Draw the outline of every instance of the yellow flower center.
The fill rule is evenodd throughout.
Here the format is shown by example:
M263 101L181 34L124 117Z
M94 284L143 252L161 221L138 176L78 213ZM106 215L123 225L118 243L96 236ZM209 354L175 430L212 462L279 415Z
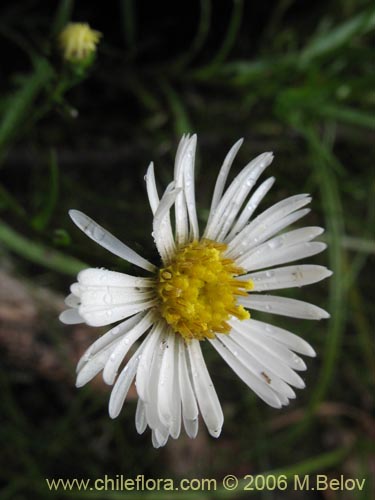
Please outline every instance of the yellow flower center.
M230 329L228 322L229 316L235 316L241 320L248 319L250 315L236 300L236 295L247 295L246 291L253 289L253 282L249 280L240 280L234 278L244 273L243 269L236 266L233 260L224 256L227 245L208 240L194 241L179 249L169 265L159 270L157 284L157 292L160 299L160 313L175 332L181 335L186 339L197 339L214 338L216 333L229 333Z
M96 47L101 36L100 32L91 29L87 23L69 23L59 35L59 42L65 59L71 62L80 62L96 51Z

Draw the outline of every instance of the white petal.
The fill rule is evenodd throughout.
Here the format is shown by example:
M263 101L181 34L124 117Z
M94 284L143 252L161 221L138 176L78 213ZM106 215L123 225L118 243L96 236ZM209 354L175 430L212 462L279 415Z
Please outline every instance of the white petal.
M158 389L160 374L160 370L164 352L166 343L166 334L164 330L161 339L156 347L149 373L149 380L147 386L147 391L145 403L146 418L149 426L151 429L163 428L164 426L160 420L158 410Z
M205 238L221 241L225 236L238 212L246 196L252 188L263 171L272 161L273 157L273 153L263 153L249 163L232 182L225 193L216 209L211 221L207 225L204 235Z
M159 198L156 185L154 170L154 165L152 161L147 170L146 177L145 175L146 187L149 201L151 209L154 215L159 205Z
M300 377L287 367L281 363L277 357L273 356L267 357L265 351L258 348L254 349L254 344L249 349L249 345L238 332L233 331L228 335L220 335L219 339L245 367L249 369L262 383L274 390L277 394L278 398L282 400L286 397L286 404L288 404L288 399L296 397L295 393L288 384L290 379L298 387L303 389L304 383ZM262 357L258 356L261 351ZM286 372L286 378L284 375Z
M222 196L227 178L231 167L234 160L243 142L242 138L235 143L225 157L224 161L217 178L213 195L208 222L210 223L215 210Z
M188 223L188 215L184 190L184 173L183 169L184 163L184 159L186 156L186 151L189 147L190 140L188 135L184 140L184 142L180 142L177 155L176 155L174 176L175 182L175 186L179 191L175 199L175 237L177 245L182 245L186 243L188 239L189 230Z
M158 395L157 402L160 421L167 427L170 425L172 417L172 405L173 383L175 375L174 356L174 347L175 333L169 333L165 341L165 346L159 374L158 391Z
M238 244L237 248L231 248L227 255L240 261L248 261L254 254L259 255L265 250L274 249L283 246L283 240L288 237L290 233L294 233L294 230L277 236L271 239L270 238L274 236L309 213L311 209L302 209L294 212L279 220L274 223L261 233L254 235L254 233L243 237L243 238ZM290 244L284 246L292 246L292 241ZM309 241L308 238L302 241ZM313 239L314 235L309 238Z
M198 408L188 369L186 357L186 347L183 339L178 339L179 359L178 365L179 369L179 384L182 406L182 412L185 430L189 437L193 438L197 436L199 422L198 417Z
M154 321L154 314L152 310L144 316L137 324L122 337L116 347L112 352L103 370L103 379L105 383L112 385L116 377L119 367L132 345L144 334Z
M154 216L153 225L153 235L156 246L163 262L165 262L172 258L175 251L175 245L171 229L170 220L170 210L176 199L176 197L180 191L178 188L172 191L166 191L161 199L157 210Z
M224 419L220 403L217 396L216 392L208 372L201 350L199 341L193 339L188 345L189 356L192 370L192 375L195 392L200 410L209 432L214 437L218 437L220 434Z
M293 351L307 356L314 357L316 356L314 349L302 338L284 329L257 320L251 319L243 322L242 323L250 326L252 330L257 332L260 337L264 335L270 339L282 344Z
M78 308L79 305L81 301L80 302L80 297L76 295L73 292L66 297L64 301L67 306L73 308Z
M97 286L101 287L105 286L120 287L150 288L154 286L154 279L137 277L119 272L111 271L104 269L89 268L79 272L77 278L80 285L86 287L93 287Z
M92 344L89 347L82 356L78 363L77 368L77 372L81 370L84 364L96 354L100 351L105 348L112 343L119 341L122 335L126 334L130 330L140 321L144 315L144 313L138 313L125 321L117 325L113 328L100 337Z
M132 304L113 306L99 306L93 305L85 306L83 303L79 308L79 312L89 326L103 326L123 320L139 312L145 311L157 304L157 298L146 301L140 301Z
M59 315L59 319L62 323L67 324L77 324L84 323L84 319L79 313L78 308L73 308L75 309L68 309L64 311Z
M115 255L133 264L144 269L152 272L156 270L155 266L142 257L129 247L123 243L85 214L77 210L69 210L69 214L75 224L91 239Z
M248 248L250 243L253 246L258 244L259 239L267 231L280 221L307 204L312 200L307 194L302 194L300 195L292 196L277 203L260 214L232 239L229 245L228 256L238 255L236 252L243 247L244 249Z
M238 219L232 228L231 231L224 241L230 242L236 234L240 232L245 226L256 209L264 197L268 192L274 183L276 178L272 177L262 183L253 194L242 211Z
M240 342L242 345L245 340L249 353L255 343L265 349L282 362L294 370L306 370L306 365L303 360L288 348L267 335L264 327L260 327L256 321L251 319L249 320L241 321L234 318L229 321L234 331L234 337L238 342L238 337L243 338Z
M147 424L145 413L144 402L140 399L138 399L135 417L135 421L136 429L139 434L144 434L142 433L146 430Z
M152 362L156 349L157 344L161 343L161 337L163 333L163 329L159 323L155 323L144 341L144 348L138 367L136 378L136 383L137 391L138 395L142 400L147 401L148 391L148 384L149 384Z
M317 320L329 318L330 316L325 310L312 304L294 299L269 295L250 295L247 297L239 297L238 302L248 308L291 317L306 319Z
M239 378L245 382L261 399L274 408L280 408L282 405L278 396L266 383L255 376L249 369L249 367L245 367L239 360L218 338L210 340L211 343L223 359L229 365Z
M80 303L86 307L94 305L99 307L104 306L131 305L142 301L146 302L148 300L156 296L153 289L144 289L141 291L136 290L135 288L131 288L103 286L104 287L85 287L82 293Z
M172 438L176 439L179 437L181 430L181 399L179 379L179 345L180 340L174 332L173 334L175 336L174 349L174 372L172 393L171 416L171 420L169 428L169 431Z
M253 359L252 363L254 366L255 360L258 364L257 375L260 376L262 375L268 385L272 386L275 381L273 374L278 378L295 387L302 389L306 386L302 378L286 364L273 354L272 351L259 343L253 342L251 338L245 338L241 335L235 333L230 335L232 339L237 341L239 353L243 350L249 354ZM226 339L219 338L225 344L230 341ZM267 381L267 374L271 379L271 383Z
M262 249L244 259L238 259L235 263L248 271L253 271L299 260L315 255L324 251L327 247L326 243L318 242L305 242L294 245L277 248L269 246L267 248L262 246Z
M134 379L138 364L141 353L142 353L143 345L141 344L137 350L123 369L120 374L112 390L109 402L109 414L111 418L116 418L119 414L121 410L130 387Z
M283 267L265 271L262 271L241 276L241 280L247 279L251 279L254 284L253 292L281 289L295 287L299 287L318 282L332 275L332 271L323 266L313 265L300 265L298 266L293 266Z
M119 339L112 344L103 349L93 356L87 355L82 358L84 362L77 373L76 383L76 387L81 387L87 383L95 377L104 367L111 354L113 348L119 343Z
M199 237L199 232L197 215L196 211L195 192L194 178L195 162L197 136L194 134L190 140L189 145L186 151L183 162L184 188L185 199L189 218L190 230L190 239L197 240Z

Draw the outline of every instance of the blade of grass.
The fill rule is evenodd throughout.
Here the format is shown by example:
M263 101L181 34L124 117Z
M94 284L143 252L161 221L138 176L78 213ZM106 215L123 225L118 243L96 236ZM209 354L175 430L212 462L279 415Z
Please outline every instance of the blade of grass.
M8 101L6 110L0 125L0 160L4 153L10 142L16 135L21 127L24 120L29 113L33 103L40 92L51 80L54 73L52 68L48 62L42 58L37 58L35 61L34 71L30 76L25 79L24 83L20 89L16 91L12 98Z
M40 243L35 242L22 236L15 231L0 220L0 241L7 249L12 251L29 261L33 262L44 267L69 275L75 276L78 272L88 266L79 260L69 256L67 256L53 249L47 247Z
M315 36L313 40L305 47L300 56L300 64L304 66L310 63L314 59L333 51L341 47L352 40L357 34L363 34L369 32L375 25L375 10L372 8L362 12L329 32L325 32Z
M51 149L49 156L48 169L49 167L49 183L45 198L42 207L41 211L32 219L32 226L36 229L40 231L46 228L50 220L54 210L56 206L58 195L58 178L59 174L58 169L57 159L55 150Z

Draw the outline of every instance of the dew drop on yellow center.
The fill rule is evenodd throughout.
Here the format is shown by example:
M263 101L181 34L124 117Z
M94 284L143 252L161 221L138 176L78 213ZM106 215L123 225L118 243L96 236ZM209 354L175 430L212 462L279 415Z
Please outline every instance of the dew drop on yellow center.
M230 316L234 316L241 320L250 318L250 313L237 303L236 297L240 295L247 295L247 291L253 289L253 284L251 280L236 279L236 277L244 273L243 269L236 266L233 260L224 256L227 245L204 239L200 241L195 241L179 249L169 265L159 270L157 282L157 293L160 300L159 305L161 315L171 327L175 333L182 335L185 339L197 339L214 338L216 333L229 333L230 329L228 322Z

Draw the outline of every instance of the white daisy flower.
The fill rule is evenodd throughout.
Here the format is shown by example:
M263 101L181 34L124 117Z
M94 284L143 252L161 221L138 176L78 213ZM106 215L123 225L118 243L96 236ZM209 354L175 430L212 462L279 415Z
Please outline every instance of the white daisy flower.
M178 438L182 423L188 436L194 438L198 431L198 416L200 412L211 436L219 437L223 423L223 412L203 357L200 341L207 340L239 377L268 405L279 408L295 397L294 388L305 388L304 381L296 372L307 369L305 363L296 353L315 357L314 349L296 334L249 317L255 310L292 317L318 320L330 317L327 312L312 304L263 292L301 286L317 282L331 275L331 271L322 266L301 264L278 267L322 252L326 247L325 243L312 241L324 231L319 226L283 231L310 211L306 206L312 199L306 194L295 195L279 202L253 218L253 213L276 180L271 176L250 194L260 176L273 160L272 152L262 154L246 165L225 190L226 180L233 161L242 143L238 141L227 154L216 182L207 224L201 237L199 233L194 187L194 171L196 140L194 136L183 136L177 150L173 180L159 199L152 162L145 177L148 196L153 216L153 237L162 262L159 268L143 258L77 209L69 212L75 224L89 237L114 254L147 271L149 277L138 277L102 269L87 269L80 272L65 303L71 308L61 313L60 320L66 324L85 323L92 326L116 325L92 344L77 365L77 387L82 387L102 370L104 382L113 386L109 403L109 414L113 419L119 415L131 384L135 379L138 401L135 418L137 431L142 434L147 426L151 428L153 446L164 446L169 437ZM120 369L126 355L142 336L146 336L124 367ZM175 225L173 230L170 213L174 206Z

